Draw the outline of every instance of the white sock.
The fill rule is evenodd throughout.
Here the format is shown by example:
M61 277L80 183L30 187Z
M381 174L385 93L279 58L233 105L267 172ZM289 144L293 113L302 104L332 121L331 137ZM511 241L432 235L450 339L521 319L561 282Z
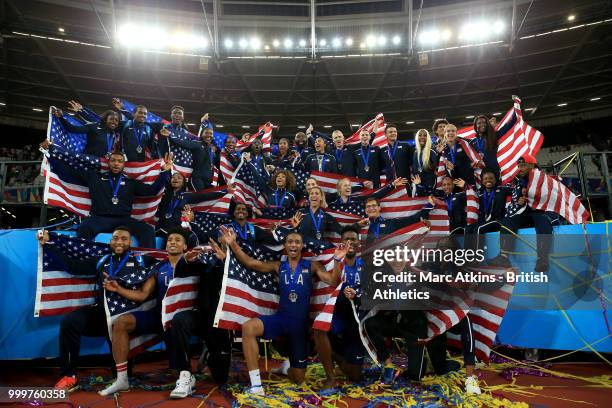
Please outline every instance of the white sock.
M261 377L260 374L260 370L258 369L254 369L256 370L251 370L249 371L249 375L252 387L262 387Z
M129 388L129 383L127 371L127 362L117 364L117 377L115 381L107 388L103 390L99 391L100 396L105 396L110 395L116 392L128 390Z

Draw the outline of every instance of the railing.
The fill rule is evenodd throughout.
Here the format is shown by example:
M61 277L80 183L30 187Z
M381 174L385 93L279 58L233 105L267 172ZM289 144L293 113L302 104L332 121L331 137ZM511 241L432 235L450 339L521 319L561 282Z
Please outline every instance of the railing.
M44 179L39 177L40 171L40 160L36 161L15 161L7 160L5 161L0 161L0 204L7 205L38 205L42 204L44 185Z
M554 174L563 177L566 170L571 166L576 166L577 182L573 182L574 178L570 177L568 183L566 178L566 185L581 198L589 199L594 198L607 198L608 210L608 217L612 217L612 191L610 177L609 161L612 157L612 152L608 151L603 152L576 152L562 159L550 166L541 166L546 171L550 171ZM598 170L594 177L589 175L586 168L586 164L589 157Z

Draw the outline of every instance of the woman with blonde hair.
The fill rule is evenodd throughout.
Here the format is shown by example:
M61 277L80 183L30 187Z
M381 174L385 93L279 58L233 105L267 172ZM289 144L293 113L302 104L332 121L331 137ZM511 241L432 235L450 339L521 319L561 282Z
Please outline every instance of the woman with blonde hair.
M436 180L436 171L439 159L439 155L433 147L432 144L432 139L429 133L426 129L419 129L416 133L414 138L415 144L415 148L412 165L413 183L419 184L424 188L428 190L434 188Z
M333 232L340 233L341 227L333 216L322 210L327 207L324 191L319 186L314 186L309 189L308 203L308 207L299 209L291 220L292 226L303 236L305 241L308 238L319 240L323 240L323 237L326 232Z

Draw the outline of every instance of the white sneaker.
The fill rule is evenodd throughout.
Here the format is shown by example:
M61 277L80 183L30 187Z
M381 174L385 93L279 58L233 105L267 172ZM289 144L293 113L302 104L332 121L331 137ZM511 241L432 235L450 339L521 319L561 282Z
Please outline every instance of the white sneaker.
M465 389L467 394L481 394L481 390L479 386L478 380L476 376L473 375L468 377L465 380Z
M279 375L288 375L288 369L290 368L290 364L289 360L283 360L280 366L271 370L271 373Z
M195 384L196 380L194 376L188 371L181 371L175 387L170 394L170 398L184 398L193 394L195 390Z
M121 391L125 391L129 390L130 386L128 380L122 381L118 379L115 379L117 380L110 385L110 386L105 389L99 391L98 394L102 396L107 396Z
M262 386L260 385L256 386L252 386L250 387L245 391L249 394L256 395L265 395L265 392Z

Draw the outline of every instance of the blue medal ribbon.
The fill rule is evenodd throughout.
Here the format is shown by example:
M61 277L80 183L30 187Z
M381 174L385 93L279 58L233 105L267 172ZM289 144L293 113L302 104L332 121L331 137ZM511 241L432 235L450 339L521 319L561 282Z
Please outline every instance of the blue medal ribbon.
M114 133L110 132L111 133L107 133L107 153L111 153L114 142Z
M234 229L243 240L247 240L248 234L248 225L246 222L244 226L244 231L242 228L237 222L233 222L232 224L234 228Z
M360 148L360 153L364 163L365 167L369 167L369 159L371 151L369 150L370 148L368 147L366 148L367 152L367 156L365 155L363 151L363 147Z
M286 197L284 190L282 192L282 197L280 201L280 205L279 202L278 195L279 189L276 189L274 193L275 201L275 206L278 207L282 207Z
M298 286L294 283L297 281L297 277L301 272L301 267L302 261L303 260L299 259L296 265L296 266L295 270L291 270L290 262L288 260L286 261L288 271L286 271L289 277L289 282L288 287L290 292L295 292L296 287Z
M449 215L452 214L453 206L453 199L454 193L451 193L447 199L445 199L446 202L448 207L448 211Z
M382 218L380 217L378 217L374 225L373 232L375 239L378 239L379 235L380 227L382 222Z
M449 154L451 158L451 162L452 162L454 166L455 162L455 158L457 151L457 143L455 143L452 149L449 145Z
M485 140L480 137L476 137L474 140L476 145L477 150L479 153L483 153Z
M168 215L170 215L171 217L175 210L178 206L181 200L181 199L180 195L179 197L175 198L172 199L170 205L168 209L167 214Z
M336 149L334 153L336 160L337 163L341 163L343 157L344 151L344 149ZM340 156L339 154L338 156L338 152L341 152Z
M113 278L121 269L124 266L131 254L129 251L126 255L119 263L116 270L113 270L113 256L111 255L109 262L109 277Z
M118 191L122 181L122 175L119 175L116 185L114 184L111 176L109 174L109 182L111 189L113 192L113 197L116 198L118 194Z
M315 217L311 209L309 207L309 211L312 222L317 234L320 234L320 229L323 218L323 214L321 210L316 210L319 211L318 216L317 214L318 222L315 219Z
M400 143L396 141L393 147L393 153L391 153L391 150L388 146L388 151L390 158L394 161L396 155L396 151L399 144Z
M135 124L134 127L134 131L137 141L138 146L141 146L141 141L144 133L146 133L146 131L143 124L143 126L142 129L137 128ZM141 135L141 130L143 131L142 133Z
M495 194L494 190L489 193L485 190L484 195L485 216L485 218L489 216L492 209L492 205Z

